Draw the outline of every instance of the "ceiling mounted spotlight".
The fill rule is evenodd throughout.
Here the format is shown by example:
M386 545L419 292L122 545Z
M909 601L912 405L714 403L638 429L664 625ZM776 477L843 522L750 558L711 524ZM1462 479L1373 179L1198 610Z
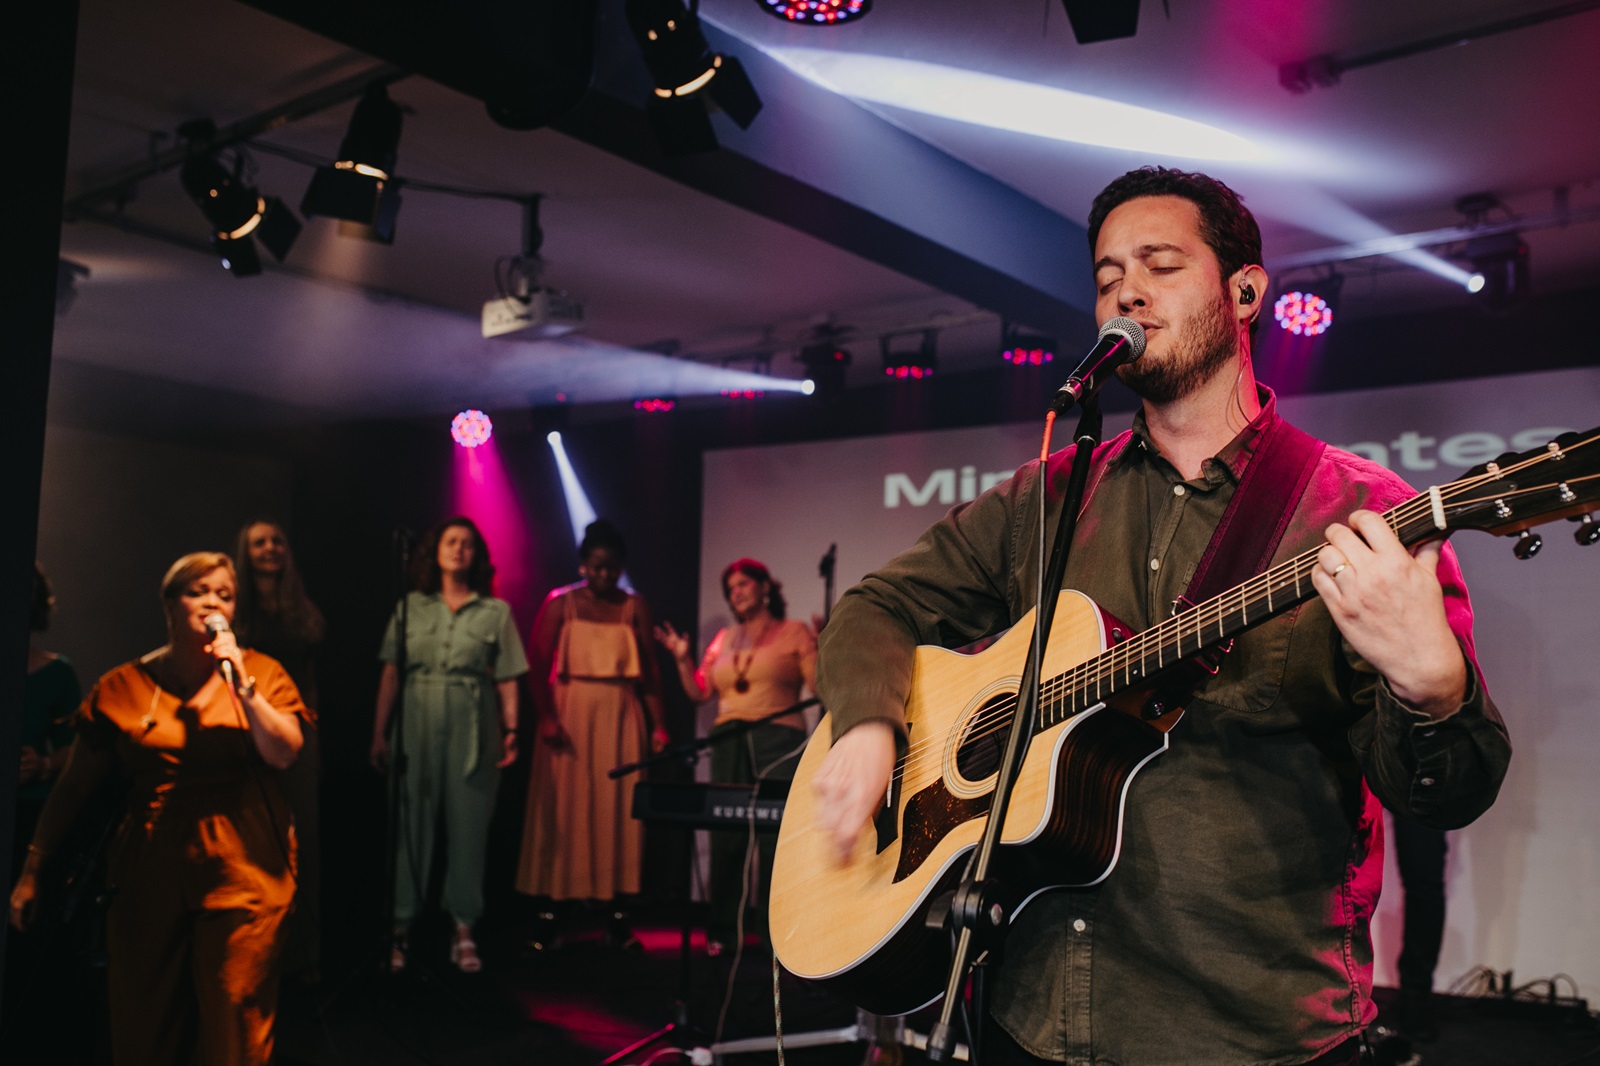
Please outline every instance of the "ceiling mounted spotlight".
M1063 0L1063 5L1078 44L1088 44L1134 36L1137 31L1140 0Z
M1333 318L1333 313L1330 303L1323 297L1308 291L1293 290L1282 294L1274 306L1274 318L1281 328L1295 335L1314 336L1322 334L1330 328Z
M1325 276L1301 284L1296 289L1283 291L1273 306L1273 318L1281 328L1295 335L1317 336L1330 330L1338 306L1344 282L1343 275L1330 270Z
M493 429L492 421L486 413L477 409L467 409L460 412L451 420L451 436L460 447L472 449L486 444L492 435Z
M839 24L856 19L868 13L871 8L871 0L757 0L758 4L771 15L797 24L822 26Z
M886 376L899 380L918 380L932 376L937 366L936 347L937 330L930 329L909 333L893 333L884 335L879 341ZM916 345L909 347L905 344L903 338L916 338Z
M1525 302L1531 296L1530 275L1530 249L1519 232L1508 232L1468 239L1464 255L1470 262L1473 273L1467 284L1468 291L1473 294L1474 300L1494 310L1505 310Z
M763 105L737 58L711 52L695 12L678 0L625 0L626 14L655 87L646 108L664 155L675 156L714 150L718 145L707 110L706 97L741 128L749 126Z
M202 147L182 167L180 178L185 189L212 227L211 241L226 269L241 278L261 273L261 260L255 245L258 240L279 262L284 259L301 229L301 223L279 198L262 196L254 187L245 184L241 175L245 158L242 154L236 155L233 171L226 169L212 153Z
M335 162L317 169L299 208L306 216L323 216L341 220L341 234L392 244L401 199L394 174L403 118L400 106L389 98L385 84L379 82L369 86L355 110Z
M846 386L847 370L852 360L851 353L825 336L802 348L797 358L806 370L806 379L813 384L812 392L831 399L843 393Z

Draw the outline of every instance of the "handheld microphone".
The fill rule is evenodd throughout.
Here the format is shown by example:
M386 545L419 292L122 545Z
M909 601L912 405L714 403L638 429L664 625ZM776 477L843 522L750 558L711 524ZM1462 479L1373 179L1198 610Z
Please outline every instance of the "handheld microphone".
M1108 320L1101 328L1096 345L1072 373L1053 399L1051 407L1058 415L1095 396L1117 367L1131 363L1143 355L1146 344L1144 329L1136 322L1124 316Z
M230 632L231 628L226 617L219 612L214 612L204 619L205 627L213 639L220 633ZM219 666L225 680L231 688L238 688L238 681L234 665L231 661L224 659L219 659Z

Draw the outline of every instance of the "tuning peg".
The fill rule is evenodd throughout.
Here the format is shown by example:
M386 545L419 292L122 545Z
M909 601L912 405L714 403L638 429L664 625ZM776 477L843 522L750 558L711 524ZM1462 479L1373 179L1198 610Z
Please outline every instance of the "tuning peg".
M1588 546L1600 541L1600 523L1596 522L1593 514L1585 514L1579 520L1579 526L1574 532L1574 540L1581 546Z
M1513 548L1515 556L1519 559L1525 560L1530 559L1540 551L1543 545L1542 536L1524 529L1520 534Z

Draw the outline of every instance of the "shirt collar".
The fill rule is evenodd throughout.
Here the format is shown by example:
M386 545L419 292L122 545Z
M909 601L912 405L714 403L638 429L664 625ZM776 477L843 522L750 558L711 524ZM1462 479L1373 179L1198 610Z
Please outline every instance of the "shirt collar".
M437 603L443 604L442 590L422 594L430 601ZM469 605L480 601L483 597L475 591L470 591L467 599L462 605L462 609Z
M1245 468L1260 446L1264 432L1279 420L1276 411L1276 397L1272 390L1259 382L1257 387L1260 410L1257 416L1211 459L1205 463L1206 478L1215 482L1215 475L1226 474L1237 484ZM1130 447L1125 449L1123 455L1130 462L1134 456L1164 459L1149 433L1142 404L1133 419Z

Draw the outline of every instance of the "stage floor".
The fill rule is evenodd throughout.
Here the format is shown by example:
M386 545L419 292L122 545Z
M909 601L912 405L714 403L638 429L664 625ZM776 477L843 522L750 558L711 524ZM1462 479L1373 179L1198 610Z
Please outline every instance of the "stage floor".
M279 1030L280 1066L384 1064L591 1066L672 1021L683 980L679 931L663 922L643 921L635 928L644 950L628 951L606 944L596 931L571 934L559 951L536 954L510 936L483 937L484 972L473 976L460 975L447 963L442 932L416 947L413 964L402 977L335 976L316 987L287 984ZM1509 1013L1499 1003L1443 996L1435 998L1440 1039L1415 1048L1409 1063L1454 1066L1574 1066L1600 1063L1600 1027L1592 1016L1552 1016L1526 1010ZM745 952L726 1012L724 1040L773 1033L772 959L752 938ZM690 1045L708 1045L727 996L731 957L708 958L698 932L692 941L687 992ZM785 1034L851 1026L854 1010L785 976L780 983ZM853 1065L867 1060L867 1043L786 1049L786 1058L799 1066ZM685 1062L671 1038L643 1046L622 1061L633 1064ZM774 1051L726 1057L729 1066L776 1062ZM900 1057L877 1055L875 1062L925 1062L920 1052L908 1049ZM1379 1005L1387 1009L1394 993L1379 989ZM918 1015L911 1026L925 1030L931 1018Z

